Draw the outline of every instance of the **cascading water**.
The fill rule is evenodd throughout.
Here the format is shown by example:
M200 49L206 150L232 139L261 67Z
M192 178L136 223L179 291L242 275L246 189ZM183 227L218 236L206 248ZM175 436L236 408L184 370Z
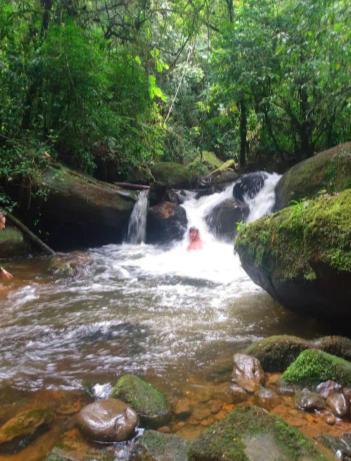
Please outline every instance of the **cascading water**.
M233 184L221 192L197 199L195 193L189 192L183 206L187 212L189 224L200 229L203 246L202 251L187 251L188 237L168 248L149 245L109 245L82 253L74 253L61 256L63 266L70 260L78 266L77 276L64 277L53 274L48 262L41 258L8 264L9 271L16 274L17 289L1 299L0 320L0 377L3 385L8 384L22 388L78 388L85 382L113 383L117 374L128 372L156 374L169 389L178 390L186 380L186 376L197 371L206 373L217 359L231 361L232 354L253 340L268 334L288 333L308 336L308 322L302 322L275 304L244 272L232 244L216 240L207 227L205 217L216 205L233 196ZM263 186L253 198L243 198L250 207L249 221L268 213L274 204L274 185L280 177L266 174ZM130 240L142 242L145 230L147 191L140 194L130 225ZM315 323L312 331L317 334Z
M147 189L141 191L132 211L129 221L128 225L127 238L127 242L133 244L139 244L145 242L146 232L147 212L148 202L148 198L149 190Z

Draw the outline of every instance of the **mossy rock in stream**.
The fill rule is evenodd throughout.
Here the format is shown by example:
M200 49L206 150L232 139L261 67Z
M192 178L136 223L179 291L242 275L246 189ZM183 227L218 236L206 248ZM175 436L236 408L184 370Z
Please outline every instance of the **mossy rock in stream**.
M336 318L351 318L351 190L349 189L337 194L326 195L288 207L272 215L241 227L237 237L235 247L239 254L243 268L256 283L261 286L283 305L303 313L310 313Z
M156 431L148 430L137 440L131 456L131 461L188 461L188 454L190 445L189 442L173 434L164 434Z
M7 226L5 229L0 231L0 258L8 258L22 256L27 255L30 249L30 246L27 242L22 232L18 229L12 226Z
M116 459L114 452L109 452L102 449L97 449L91 448L83 453L79 453L73 452L56 447L48 454L48 455L45 461L115 461Z
M313 340L308 340L298 337L290 335L275 335L255 342L245 349L244 353L256 357L260 362L265 371L270 372L282 372L298 357L301 352L307 349L318 349L330 353L351 361L351 339L339 336L328 336Z
M193 186L195 184L197 177L191 170L188 166L178 163L174 162L159 162L151 166L151 172L155 180L156 184L169 187L176 188L185 188Z
M17 451L17 448L22 448L28 444L31 440L45 429L47 429L52 421L54 416L51 410L44 408L33 408L35 409L24 410L15 415L0 427L0 451L5 452L13 452Z
M314 443L308 439L298 430L287 425L282 419L270 414L262 408L252 406L237 409L227 415L225 419L211 426L191 445L189 457L189 461L263 461L317 461L324 461L328 459L319 451Z
M331 149L322 152L296 165L283 175L276 188L276 204L275 208L278 210L287 206L293 201L316 196L320 191L335 192L341 191L351 187L351 142L339 145Z
M163 393L157 389L151 384L134 375L127 374L120 377L117 382L112 391L112 397L117 398L127 403L137 412L140 417L142 425L149 428L158 428L165 424L169 421L171 412L169 403Z
M313 349L309 349L302 352L298 357L287 369L282 376L282 380L288 383L303 385L314 385L325 381L332 380L344 386L351 386L351 362L345 360L341 358L319 350Z

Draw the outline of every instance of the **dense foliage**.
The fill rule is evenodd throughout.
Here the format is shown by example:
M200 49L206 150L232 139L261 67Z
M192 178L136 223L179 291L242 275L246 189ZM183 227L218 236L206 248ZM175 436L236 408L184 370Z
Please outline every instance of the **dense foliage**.
M347 0L35 0L0 0L0 180L23 178L30 163L29 173L41 163L38 159L45 152L72 166L106 179L128 178L136 167L145 167L156 159L190 162L203 151L213 151L223 160L232 158L242 164L258 155L304 158L317 150L350 139L351 94L350 73L351 6Z

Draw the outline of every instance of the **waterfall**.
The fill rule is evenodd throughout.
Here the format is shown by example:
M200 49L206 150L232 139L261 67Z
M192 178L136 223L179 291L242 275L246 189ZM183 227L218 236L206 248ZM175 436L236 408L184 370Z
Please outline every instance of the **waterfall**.
M149 189L145 190L142 190L139 194L138 200L135 204L130 217L128 225L127 242L133 244L139 244L145 242L146 230L147 213L148 203L148 199Z

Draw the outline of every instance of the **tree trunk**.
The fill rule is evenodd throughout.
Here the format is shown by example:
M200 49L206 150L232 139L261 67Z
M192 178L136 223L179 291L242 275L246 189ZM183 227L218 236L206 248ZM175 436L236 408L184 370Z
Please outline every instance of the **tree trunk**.
M241 167L245 165L246 164L247 142L247 114L245 101L241 100L240 105L240 155L239 162Z
M226 0L227 7L228 11L229 19L230 23L233 23L234 19L234 9L233 0Z

